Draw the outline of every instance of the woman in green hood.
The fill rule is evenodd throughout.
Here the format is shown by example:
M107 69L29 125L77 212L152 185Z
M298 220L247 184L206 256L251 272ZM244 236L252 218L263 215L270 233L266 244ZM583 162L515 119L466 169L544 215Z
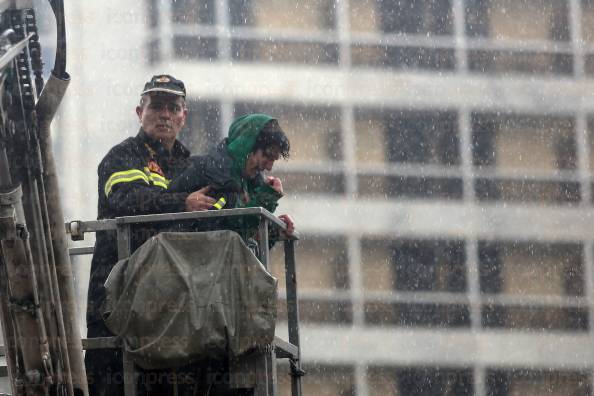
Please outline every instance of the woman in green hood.
M199 190L206 192L218 201L214 208L219 209L223 207L228 208L254 207L261 206L273 213L276 208L279 200L283 195L282 183L277 177L267 176L263 173L272 170L274 162L281 157L288 158L290 149L289 140L276 119L266 114L248 114L235 119L230 126L228 135L210 154L190 157L190 167L170 183L169 190L173 192L191 192ZM293 223L289 216L283 214L280 218L287 223L289 233L293 232Z

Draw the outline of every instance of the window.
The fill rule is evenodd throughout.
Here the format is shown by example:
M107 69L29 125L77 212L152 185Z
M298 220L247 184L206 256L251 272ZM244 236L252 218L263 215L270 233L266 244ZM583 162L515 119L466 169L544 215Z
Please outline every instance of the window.
M334 0L306 0L297 2L289 0L229 0L229 8L232 25L239 26L251 26L266 29L301 29L305 31L326 30L331 30L335 28L335 15L336 9Z
M373 196L415 198L453 198L458 199L462 197L462 179L442 177L444 167L458 167L460 162L457 117L457 113L446 111L383 111L372 109L356 109L355 114L357 162L362 166L377 164L400 164L417 167L419 176L412 174L398 175L399 168L395 166L393 175L385 176L386 172L385 168L372 168L359 176L359 194L363 196ZM425 171L418 168L422 165L434 166L435 175L424 176Z
M401 395L399 387L399 383L395 368L387 367L368 367L367 374L367 381L369 394L373 395L394 396L399 396Z
M488 395L493 396L502 396L523 395L527 396L558 395L586 396L591 394L590 377L590 373L575 371L541 371L525 369L503 370L497 370L493 369L487 371L486 380Z
M426 163L448 165L458 165L459 157L456 114L451 112L439 112L417 111L399 112L395 111L387 115L385 122L386 127L385 131L386 157L389 162Z
M451 8L451 2L448 0L433 0L427 1L405 0L378 1L378 7L382 31L389 33L428 34L444 35L445 34L452 34L453 28Z
M493 74L511 72L515 72L527 74L535 73L553 75L570 75L573 71L573 56L566 54L526 51L516 51L510 50L498 51L470 50L468 53L468 61L469 69L476 72Z
M588 43L594 43L594 0L581 0L582 22L582 38Z
M350 12L349 17L350 27L353 32L373 32L382 30L380 23L381 23L380 14L381 13L377 0L349 0L349 10Z
M350 0L349 4L351 29L356 32L363 31L381 31L385 33L392 33L448 35L453 34L452 8L450 0L432 0L426 1L404 0L370 0L362 1Z
M182 24L195 25L199 24L212 25L215 23L215 0L176 0L171 2L172 22L176 24Z
M359 188L359 195L366 197L392 198L409 199L461 199L463 195L463 185L461 179L430 177L396 176L389 176L361 175L358 180Z
M410 291L433 291L462 292L466 290L464 246L462 242L454 241L396 241L377 239L363 239L361 253L362 259L361 268L363 275L363 286L368 290L389 291L393 290Z
M585 55L585 72L589 75L594 75L594 54L589 54Z
M353 66L358 67L363 66L387 68L402 69L446 70L454 70L456 64L455 53L454 49L442 48L406 47L379 45L353 44L351 47L351 62Z
M303 367L308 374L302 378L302 395L308 395L331 396L356 396L354 372L353 368L346 366L314 365L306 365ZM281 395L290 395L290 379L287 385L281 384ZM283 375L279 373L279 379L282 377L291 378L287 375Z
M592 44L594 44L594 0L582 0L581 2L582 22L582 38L586 44L585 65L585 70L587 74L594 75L594 54L592 48Z
M588 121L588 126L589 148L589 152L590 156L589 161L589 171L594 174L594 117L591 116L589 120Z
M520 2L512 0L466 0L466 32L469 37L484 37L496 40L545 40L566 41L570 40L567 0L529 0Z
M365 320L367 324L385 326L389 325L411 327L470 327L470 313L467 305L453 304L421 303L389 303L370 300L365 303Z
M300 319L305 322L336 323L350 323L352 319L352 307L350 302L330 298L326 300L315 299L315 292L336 291L349 289L349 273L346 240L342 238L332 238L319 235L301 235L296 255L298 285L300 293ZM279 294L281 300L277 306L279 319L286 320L285 287L286 283L284 263L284 247L280 244L271 251L271 273L278 278ZM314 298L310 297L313 291Z
M397 45L403 34L426 39L431 36L449 36L453 35L452 5L450 0L431 0L427 1L405 0L380 0L358 1L351 0L349 4L350 16L350 24L353 37L351 48L351 64L356 67L374 67L404 69L444 70L454 70L456 63L455 50L449 47L436 48L428 40L426 46L419 46L407 44ZM389 45L377 43L371 43L361 33L375 33L397 42Z
M190 35L175 35L173 40L174 52L175 57L184 60L190 60L194 59L207 60L211 61L217 59L218 55L217 43L218 39L215 37L201 37Z
M315 37L311 40L295 39L288 40L278 36L284 31L289 32L302 32L302 36L317 32L333 31L335 27L335 8L334 0L312 1L303 1L297 2L286 0L277 1L267 0L231 0L229 6L231 25L239 27L249 27L255 29L263 29L267 33L263 38L247 39L233 38L231 52L233 59L246 61L275 62L303 64L337 64L339 59L338 44Z
M482 294L517 296L543 296L578 297L584 295L584 282L582 248L579 244L556 244L505 242L479 242L479 262L480 286ZM483 306L482 324L487 327L557 330L588 330L588 318L587 309L574 302L567 303L562 306L536 306L527 304L505 303L496 300Z
M188 115L185 126L180 135L180 139L193 154L205 154L217 145L222 138L221 127L221 113L220 104L216 102L198 101L188 100Z
M576 144L574 134L574 118L566 117L482 114L472 114L474 165L479 166L493 166L506 169L545 170L574 170L576 166Z
M581 199L580 186L578 182L563 182L523 180L509 180L501 179L497 180L489 179L477 179L475 182L475 192L478 199L482 201L506 201L525 202L529 201L555 204L570 203L578 203Z
M465 261L464 244L458 241L394 241L366 239L362 241L362 261L361 266L364 288L369 291L418 292L442 292L461 293L466 290ZM421 326L438 326L457 327L469 325L469 313L467 305L457 304L433 303L391 303L377 299L367 299L365 306L365 318L367 323L376 325Z
M182 60L204 60L211 61L218 58L218 38L211 32L207 34L197 34L192 32L194 28L207 28L215 24L215 0L180 0L170 1L170 20L163 21L160 10L166 9L156 0L148 0L149 8L150 26L154 32L148 44L150 62L153 64L162 60L161 51L162 45L161 40L160 27L165 24L174 26L172 39L173 56Z
M346 240L342 238L333 238L317 235L300 235L299 247L296 251L297 273L299 284L299 290L305 292L309 290L340 290L349 288L349 274ZM271 271L279 278L279 288L283 289L285 285L284 274L284 249L280 246L272 249L272 261L274 266Z
M339 325L352 324L352 305L350 302L342 301L327 301L316 299L311 299L303 297L299 299L299 308L300 322L309 323L318 323ZM279 317L286 317L286 313L283 313L282 310L286 309L286 304L281 304L278 306L279 312Z
M374 291L391 291L395 289L395 278L393 274L393 241L367 239L362 241L361 245L361 266L363 286L365 290Z
M339 59L338 44L295 42L290 42L279 40L249 40L237 39L232 41L232 46L231 53L234 60L257 62L291 63L294 64L337 64Z
M363 164L367 163L382 164L388 162L386 154L386 141L387 127L386 118L381 110L369 109L357 109L355 112L355 124L356 142L355 146L357 162Z
M464 269L465 262L464 243L457 241L413 241L398 241L393 247L393 267L396 290L409 291L436 291L463 292L466 288L465 270Z
M370 391L370 395L397 396L403 395L412 396L447 396L451 395L464 396L469 396L473 395L473 377L470 369L461 369L426 367L411 367L407 368L387 367L376 367L368 368L367 377L368 387Z
M580 296L584 294L584 282L582 246L578 244L556 244L508 242L479 242L479 259L481 292L489 294L499 293L521 295L545 295L568 296Z
M557 74L571 74L573 70L573 58L568 47L554 51L546 50L543 44L548 41L561 42L568 42L570 38L568 11L568 5L566 1L548 0L532 0L519 2L511 0L495 0L491 1L473 0L466 0L466 34L472 38L506 42L511 49L503 50L476 49L468 51L468 61L469 69L476 72L489 73L517 72L522 73ZM512 48L529 42L543 49L533 50Z
M581 308L539 307L532 307L496 304L489 304L482 307L482 326L489 328L499 328L530 329L540 331L544 330L551 331L587 331L589 326L587 308Z
M472 114L472 123L473 164L477 167L477 173L492 176L488 178L477 178L475 182L476 196L482 200L537 201L550 203L575 202L580 201L580 184L566 176L563 181L555 181L553 177L557 171L574 171L576 167L576 143L574 133L574 121L571 117L534 116L495 114ZM513 179L514 171L519 172L521 178Z

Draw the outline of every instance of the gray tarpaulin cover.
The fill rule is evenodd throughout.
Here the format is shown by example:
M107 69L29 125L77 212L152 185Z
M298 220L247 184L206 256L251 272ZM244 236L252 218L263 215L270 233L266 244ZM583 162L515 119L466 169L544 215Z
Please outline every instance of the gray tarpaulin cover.
M179 366L208 357L238 356L252 348L271 344L274 336L276 315L277 282L248 248L238 234L232 231L213 231L185 233L162 233L144 243L130 258L118 262L111 272L105 284L107 293L104 309L107 327L115 334L121 336L126 340L128 352L138 365L146 369L153 369Z

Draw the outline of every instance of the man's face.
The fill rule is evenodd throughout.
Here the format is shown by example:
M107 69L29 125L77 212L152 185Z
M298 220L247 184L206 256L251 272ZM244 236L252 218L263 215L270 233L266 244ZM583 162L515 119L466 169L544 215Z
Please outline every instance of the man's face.
M176 138L185 123L187 111L182 96L162 94L145 95L143 105L136 108L136 112L139 118L142 128L149 137L159 140L166 147L170 149L173 145Z
M259 171L271 171L275 161L279 159L280 155L280 149L274 145L273 147L269 147L264 150L259 149L254 152L250 153L247 159L244 171L244 175L250 178L255 177Z

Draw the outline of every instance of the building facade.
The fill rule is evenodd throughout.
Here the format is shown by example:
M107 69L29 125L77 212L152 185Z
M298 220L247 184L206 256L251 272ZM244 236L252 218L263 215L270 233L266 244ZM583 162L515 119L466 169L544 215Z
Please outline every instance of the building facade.
M274 167L287 192L278 211L294 215L301 237L297 260L304 363L309 374L304 378L304 395L436 395L591 395L594 391L594 212L593 208L594 138L594 1L590 0L263 0L151 0L132 2L124 9L114 0L99 3L81 2L69 6L72 87L57 127L57 149L61 154L68 215L89 220L96 214L96 164L109 147L137 131L133 110L142 84L152 74L168 72L187 82L190 114L182 139L195 153L206 151L222 138L233 117L254 110L276 115L292 141L291 159ZM288 394L286 368L281 367L279 382L283 394ZM283 284L282 269L277 264L273 270ZM278 333L287 334L282 320Z

